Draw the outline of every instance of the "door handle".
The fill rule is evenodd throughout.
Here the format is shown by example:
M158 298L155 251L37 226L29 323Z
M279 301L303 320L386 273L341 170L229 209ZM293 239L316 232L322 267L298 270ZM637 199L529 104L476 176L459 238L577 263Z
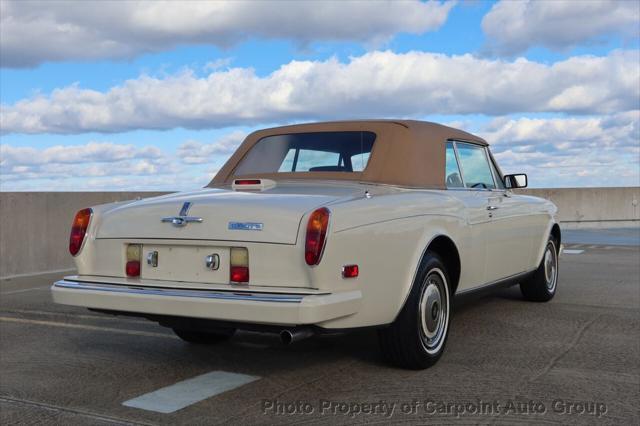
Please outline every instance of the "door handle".
M500 208L498 206L488 205L486 209L490 211L496 210Z

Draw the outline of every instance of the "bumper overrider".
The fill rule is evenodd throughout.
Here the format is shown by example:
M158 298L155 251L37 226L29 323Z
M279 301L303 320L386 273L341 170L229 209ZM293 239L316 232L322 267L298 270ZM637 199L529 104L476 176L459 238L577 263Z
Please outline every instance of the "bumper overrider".
M309 294L255 291L234 289L230 290L215 290L138 286L128 284L84 281L75 277L68 277L54 283L51 288L54 303L97 309L146 314L185 317L250 323L294 326L299 325L320 325L324 322L356 313L360 307L362 295L360 291Z

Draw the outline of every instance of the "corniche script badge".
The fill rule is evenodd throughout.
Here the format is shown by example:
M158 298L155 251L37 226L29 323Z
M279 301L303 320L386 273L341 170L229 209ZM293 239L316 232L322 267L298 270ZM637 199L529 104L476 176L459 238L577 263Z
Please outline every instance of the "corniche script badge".
M228 229L231 230L237 230L258 231L262 231L263 229L263 223L245 222L229 222L228 225Z
M170 223L177 227L182 227L193 222L200 223L204 220L200 217L188 216L188 212L192 204L191 202L184 202L178 216L166 217L162 218L161 221Z

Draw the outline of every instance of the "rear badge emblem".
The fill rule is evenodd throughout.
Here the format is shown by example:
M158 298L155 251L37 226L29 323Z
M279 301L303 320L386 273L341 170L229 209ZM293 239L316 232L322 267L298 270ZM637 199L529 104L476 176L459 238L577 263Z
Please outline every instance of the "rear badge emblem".
M229 222L228 225L228 229L231 230L236 230L257 231L262 231L263 229L263 223L245 222Z
M177 227L182 227L190 223L200 223L204 221L201 217L187 216L188 212L192 204L191 202L184 202L178 216L166 217L162 218L161 221L171 223Z

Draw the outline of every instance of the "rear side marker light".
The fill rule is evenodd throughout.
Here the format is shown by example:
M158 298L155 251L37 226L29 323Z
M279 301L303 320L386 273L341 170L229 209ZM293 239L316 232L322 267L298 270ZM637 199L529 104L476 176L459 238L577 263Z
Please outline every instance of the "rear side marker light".
M249 283L249 257L247 248L241 247L232 247L230 250L230 283Z
M141 261L142 246L138 244L128 244L126 250L126 261L125 272L128 277L139 277L141 270Z
M320 264L326 240L326 236L329 223L330 213L329 209L325 208L321 208L316 210L310 215L307 226L305 242L305 260L307 264L311 266Z
M345 278L354 278L358 277L359 273L359 269L358 265L344 265L342 269L342 277Z

